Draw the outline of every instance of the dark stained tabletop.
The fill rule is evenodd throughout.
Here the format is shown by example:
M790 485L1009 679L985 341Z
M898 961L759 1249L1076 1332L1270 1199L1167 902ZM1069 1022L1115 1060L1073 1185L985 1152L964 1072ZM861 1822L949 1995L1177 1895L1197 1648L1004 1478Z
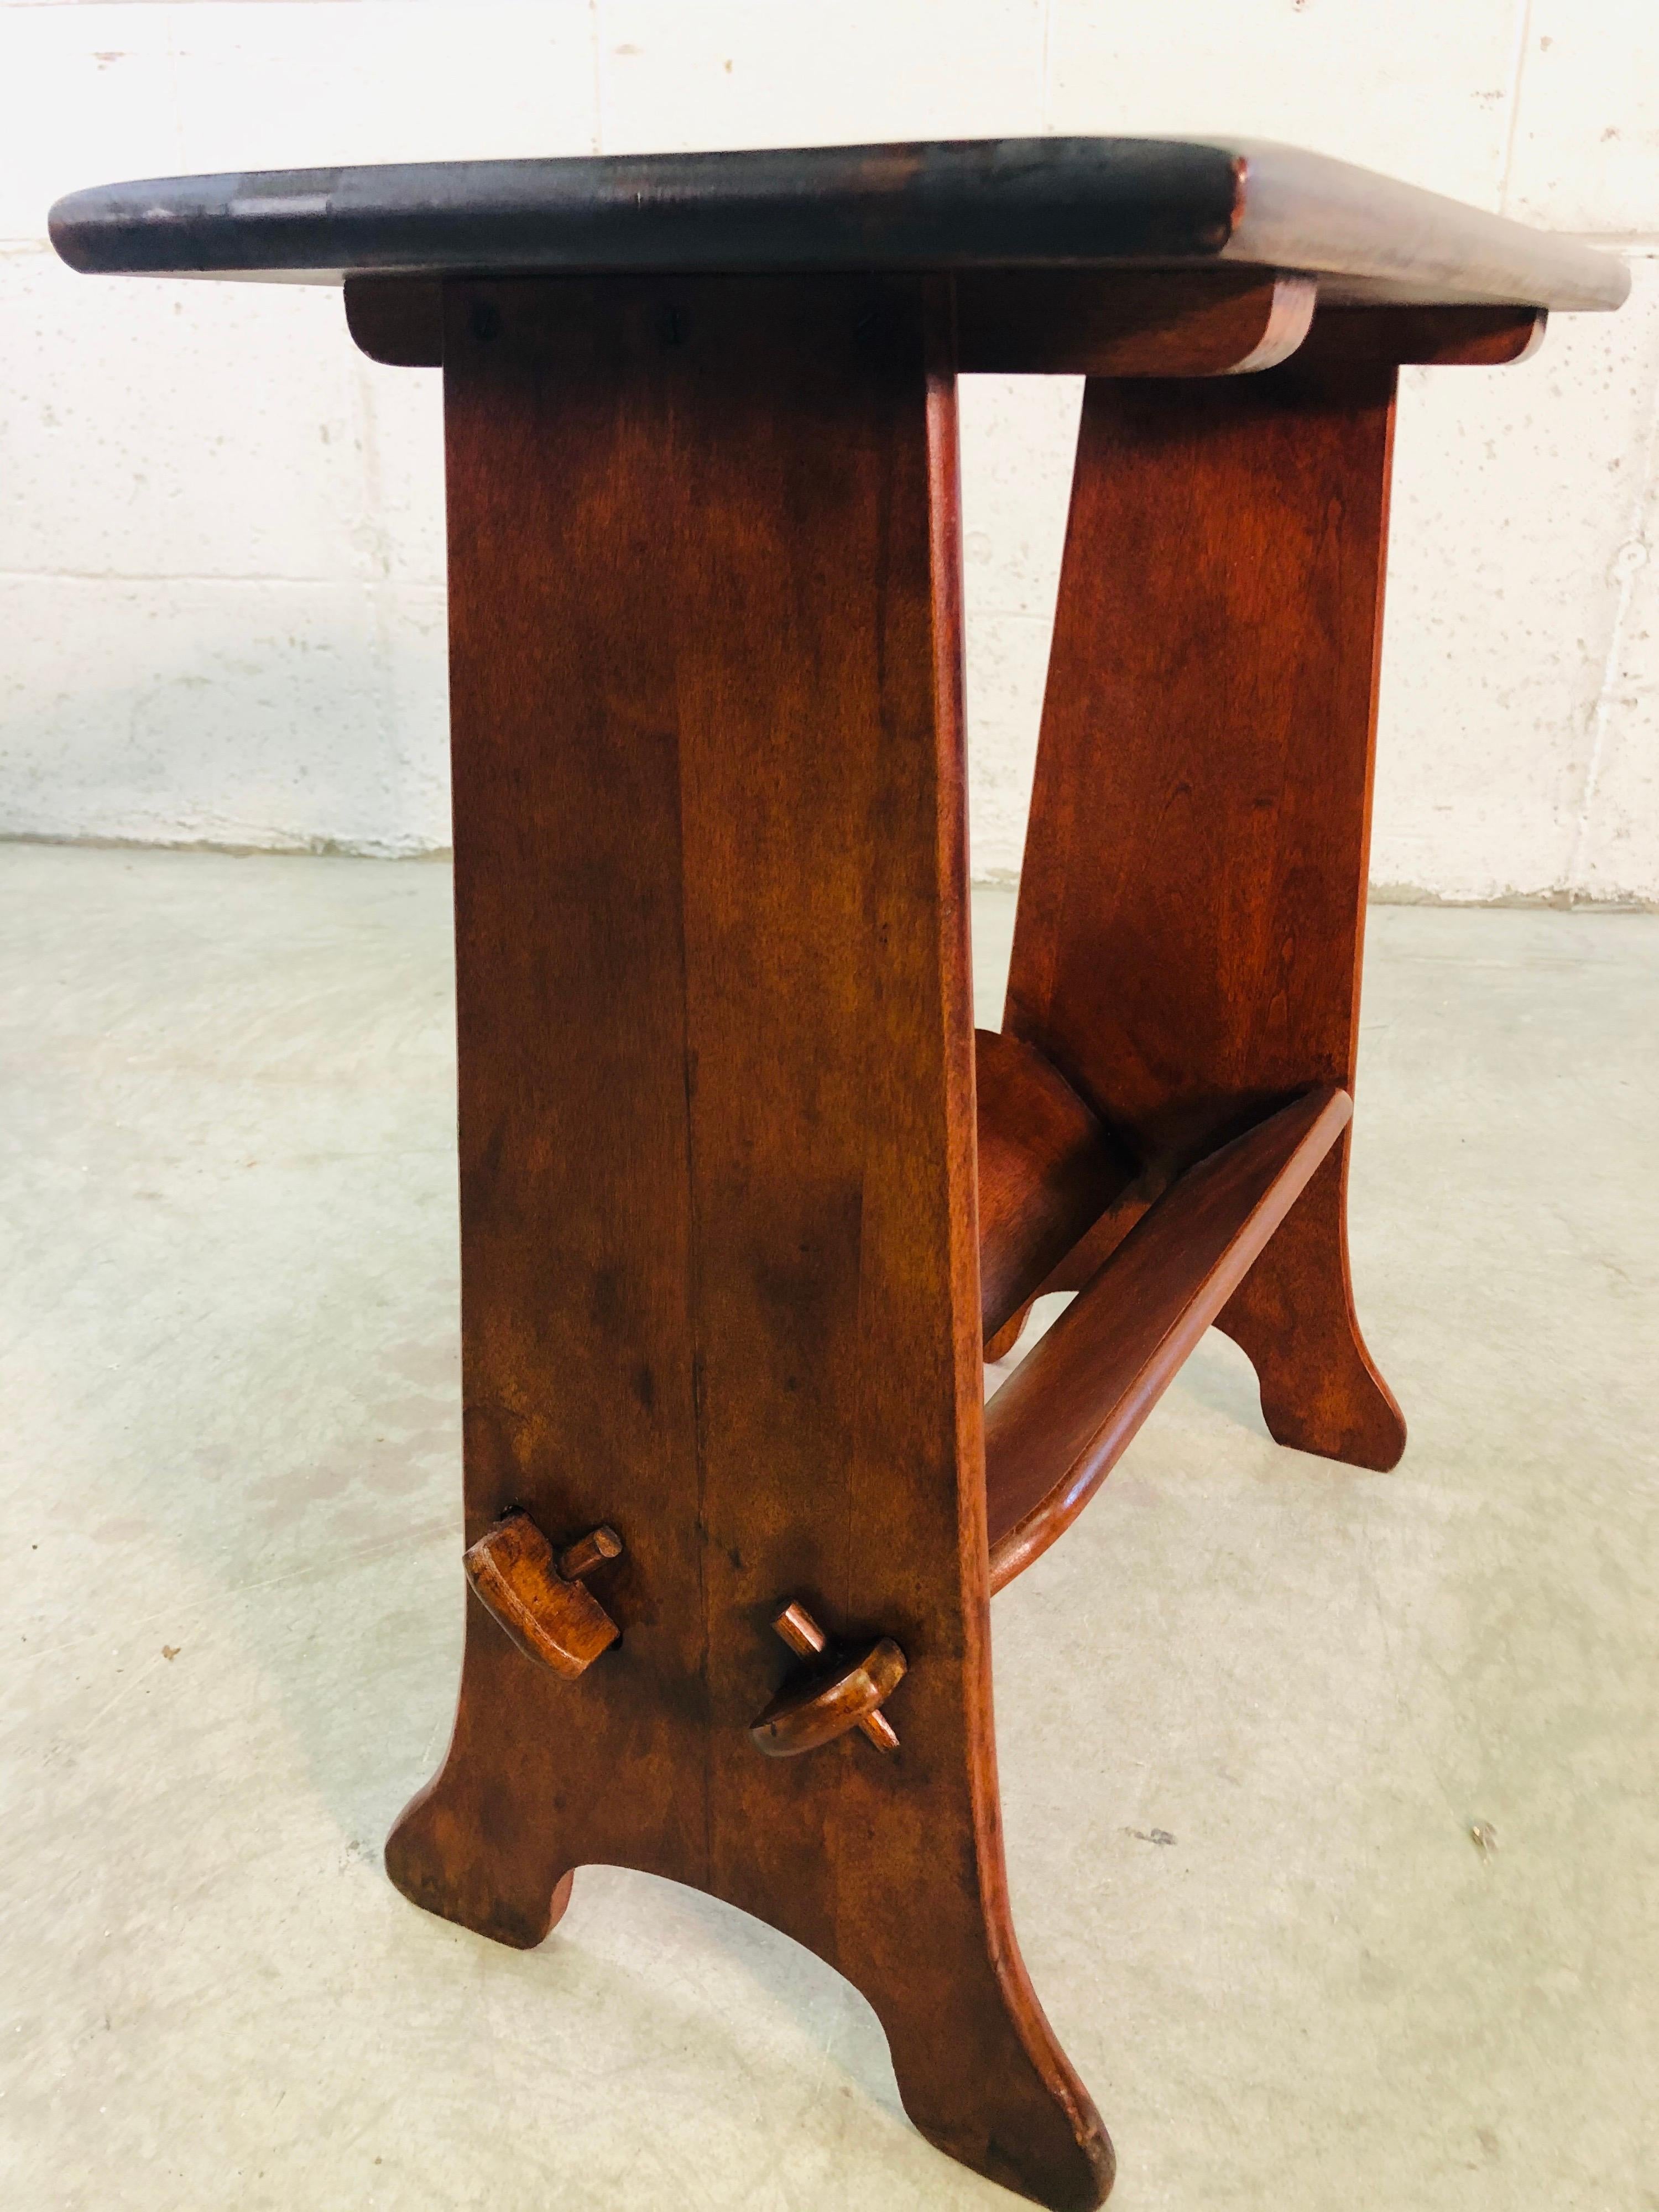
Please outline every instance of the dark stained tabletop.
M1617 307L1629 286L1619 258L1335 160L1267 142L1048 137L772 150L433 163L255 173L120 183L70 194L51 210L51 236L62 258L80 270L335 282L352 272L706 271L1244 265L1317 276L1326 300L1507 303L1565 309Z

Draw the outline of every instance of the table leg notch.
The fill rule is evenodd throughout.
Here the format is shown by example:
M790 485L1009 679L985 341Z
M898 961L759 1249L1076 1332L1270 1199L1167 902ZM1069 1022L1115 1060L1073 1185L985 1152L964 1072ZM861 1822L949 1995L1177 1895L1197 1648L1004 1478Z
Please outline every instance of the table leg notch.
M990 1401L985 1416L992 1589L1000 1589L1053 1543L1091 1498L1203 1333L1218 1317L1347 1125L1352 1103L1346 1091L1323 1086L1271 1116L1177 1177L1135 1225L1065 1314Z

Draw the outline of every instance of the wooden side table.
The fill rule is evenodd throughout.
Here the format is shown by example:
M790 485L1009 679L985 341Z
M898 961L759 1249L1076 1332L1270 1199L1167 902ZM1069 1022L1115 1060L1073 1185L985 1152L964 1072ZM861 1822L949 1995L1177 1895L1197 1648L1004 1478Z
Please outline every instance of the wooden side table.
M1396 365L1519 360L1554 309L1615 307L1627 286L1618 261L1315 155L1250 143L1075 139L280 173L114 185L61 202L52 234L77 269L342 281L353 337L380 361L443 364L447 460L462 1222L467 1645L453 1746L387 1843L392 1879L423 1907L516 1946L542 1940L585 1862L634 1866L708 1890L783 1929L848 1975L882 2018L907 2111L941 2149L1044 2204L1093 2207L1111 2183L1110 2144L1022 1967L1005 1890L991 1714L988 1599L1067 1527L1210 1323L1245 1347L1281 1442L1374 1469L1395 1464L1405 1427L1357 1328L1344 1217ZM968 369L1089 376L1003 1030L975 1036L969 997L955 380ZM981 1413L981 1360L1046 1285L1081 1294Z

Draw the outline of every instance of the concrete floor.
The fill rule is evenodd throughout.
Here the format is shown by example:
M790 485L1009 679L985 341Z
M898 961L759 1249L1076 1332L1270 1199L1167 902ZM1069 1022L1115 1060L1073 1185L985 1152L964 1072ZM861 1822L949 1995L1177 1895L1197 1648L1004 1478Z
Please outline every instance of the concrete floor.
M382 1879L380 1838L447 1741L461 1627L447 872L434 865L0 848L0 1066L3 1066L3 1793L0 1832L0 2203L20 2212L707 2206L769 2212L993 2206L1014 2201L936 2154L904 2123L874 2016L831 1972L773 1933L670 1885L596 1869L542 1951L515 1955L415 1911ZM1119 2212L1659 2208L1659 921L1387 908L1373 920L1353 1210L1360 1310L1413 1427L1401 1469L1371 1477L1280 1451L1266 1438L1242 1356L1212 1334L1079 1527L995 1605L999 1734L1015 1911L1036 1984L1119 2145ZM1008 898L988 894L980 920L986 967L1006 957Z

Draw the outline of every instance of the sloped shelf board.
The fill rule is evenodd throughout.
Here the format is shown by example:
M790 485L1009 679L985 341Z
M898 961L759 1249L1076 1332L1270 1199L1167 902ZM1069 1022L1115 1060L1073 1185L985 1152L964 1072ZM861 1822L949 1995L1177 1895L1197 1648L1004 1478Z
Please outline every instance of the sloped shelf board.
M1182 1175L1141 1219L986 1407L986 1452L992 1589L1000 1589L1051 1546L1086 1504L1196 1344L1233 1293L1350 1119L1352 1101L1344 1090L1324 1086L1275 1114Z

